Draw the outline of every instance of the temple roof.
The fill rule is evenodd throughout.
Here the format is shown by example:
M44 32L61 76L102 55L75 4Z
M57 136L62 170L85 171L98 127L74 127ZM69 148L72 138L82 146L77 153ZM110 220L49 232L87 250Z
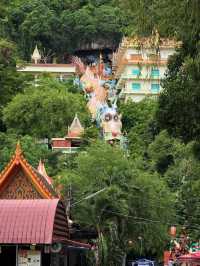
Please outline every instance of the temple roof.
M62 202L57 199L42 199L26 200L0 200L0 225L1 229L3 228L0 233L0 243L13 244L51 244L55 242L62 242L67 243L69 239L69 230L67 218L65 211L65 207Z
M78 118L77 114L76 114L71 125L68 129L68 132L67 137L80 137L81 135L84 131L84 129L80 122L79 118Z
M14 173L16 169L20 166L30 179L33 185L42 198L47 199L58 198L58 196L56 192L52 186L52 182L50 185L50 179L47 174L44 167L43 166L39 164L40 167L38 167L39 169L37 170L29 164L23 155L23 153L20 144L18 143L16 147L15 153L12 157L9 163L8 163L4 169L0 174L0 189L4 186L10 177L11 173Z
M155 45L159 45L160 48L175 48L180 47L182 43L178 41L173 38L160 38L159 36L155 36L143 37L133 36L135 37L124 37L120 45L121 47L132 48L136 48L140 47L147 48L151 48L155 46Z

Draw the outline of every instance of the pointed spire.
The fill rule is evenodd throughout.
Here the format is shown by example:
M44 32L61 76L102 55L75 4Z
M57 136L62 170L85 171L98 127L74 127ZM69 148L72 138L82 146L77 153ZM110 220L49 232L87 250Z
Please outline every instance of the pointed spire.
M35 64L37 64L39 60L40 61L41 60L41 56L37 47L37 46L36 44L34 51L32 55L32 57L31 57Z
M102 63L103 57L101 51L100 54L99 59L100 63Z
M71 125L68 129L68 136L71 137L81 137L79 136L83 133L84 129L80 122L79 118L78 118L77 114L76 114Z
M22 153L22 149L21 148L20 141L18 141L16 147L15 154L18 158Z
M46 169L43 161L40 159L37 169L40 174L44 177L45 177L45 178L48 183L48 184L52 185L53 181L52 183L52 180L48 175L46 171Z

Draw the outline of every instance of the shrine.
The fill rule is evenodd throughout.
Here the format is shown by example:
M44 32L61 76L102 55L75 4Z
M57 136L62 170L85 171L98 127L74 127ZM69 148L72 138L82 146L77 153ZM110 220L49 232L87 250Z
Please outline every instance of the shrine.
M28 63L22 66L18 66L17 69L18 72L27 73L32 74L35 78L36 82L40 75L46 73L53 75L52 76L57 78L58 80L63 81L67 80L70 77L74 77L76 73L76 69L75 65L71 64L63 64L51 63L47 63L48 59L44 56L42 56L38 49L37 44L36 46L31 57L33 63Z
M60 150L64 153L77 153L80 148L80 146L82 142L82 134L84 133L84 129L80 122L79 118L78 118L77 114L76 114L70 127L68 127L68 131L66 136L63 138L52 138L51 142L52 148L52 150Z

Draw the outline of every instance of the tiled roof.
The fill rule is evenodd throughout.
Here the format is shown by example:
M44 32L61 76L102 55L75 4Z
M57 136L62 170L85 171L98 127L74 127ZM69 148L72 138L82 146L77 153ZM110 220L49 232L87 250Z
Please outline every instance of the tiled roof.
M67 242L69 236L68 231L68 227L67 218L64 212L61 211L59 205L60 203L58 199L44 200L46 199L41 199L37 200L0 200L0 244L42 244L50 244L56 241ZM56 226L57 220L63 220L58 224L62 224L59 230L60 230L59 234L55 231L57 230Z
M40 181L41 182L42 182L44 187L48 188L48 189L51 193L53 195L57 198L58 198L58 196L54 189L53 189L52 185L49 184L46 179L38 170L33 167L31 167L33 171L37 176Z

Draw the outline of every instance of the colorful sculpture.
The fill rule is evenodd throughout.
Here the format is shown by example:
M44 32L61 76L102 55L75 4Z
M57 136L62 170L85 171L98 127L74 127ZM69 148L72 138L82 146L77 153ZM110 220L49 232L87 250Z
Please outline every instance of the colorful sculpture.
M80 80L83 90L88 101L87 106L91 114L92 118L100 129L102 133L102 137L111 144L115 142L120 143L120 145L124 147L124 144L126 141L122 133L122 128L121 115L118 114L117 109L117 95L115 87L116 82L112 80L108 80L108 71L104 71L104 66L102 56L100 56L100 61L99 65L95 66L95 72L94 70L94 66L90 67L89 66L85 67L81 60L78 58L73 58L73 63L75 63L77 67L82 74Z
M122 137L122 131L121 133L122 128L121 115L118 114L116 109L113 105L113 107L108 107L102 115L101 121L101 125L103 132L103 136L105 140L109 142L115 140L116 140L120 141Z

